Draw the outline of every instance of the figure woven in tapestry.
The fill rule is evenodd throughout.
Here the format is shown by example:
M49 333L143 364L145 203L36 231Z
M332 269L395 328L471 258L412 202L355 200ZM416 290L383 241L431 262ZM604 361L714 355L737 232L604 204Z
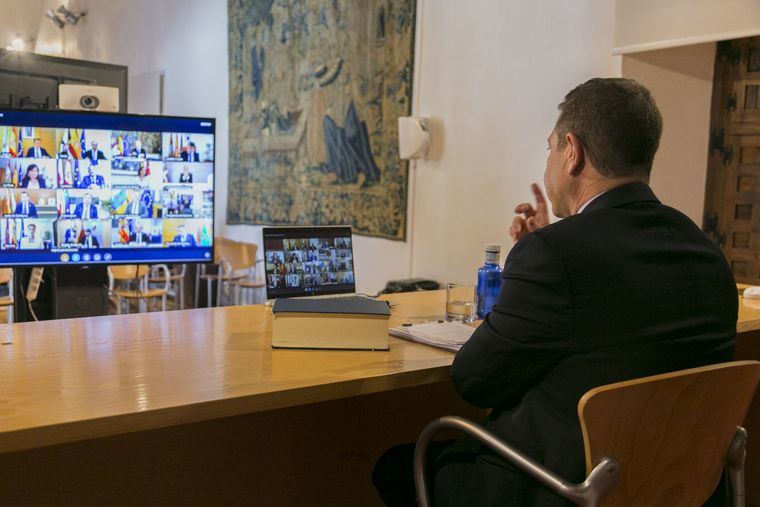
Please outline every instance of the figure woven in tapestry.
M416 0L228 0L230 96L229 128L230 134L228 224L313 225L349 224L357 234L405 240L408 165L398 157L398 117L410 115L411 104Z

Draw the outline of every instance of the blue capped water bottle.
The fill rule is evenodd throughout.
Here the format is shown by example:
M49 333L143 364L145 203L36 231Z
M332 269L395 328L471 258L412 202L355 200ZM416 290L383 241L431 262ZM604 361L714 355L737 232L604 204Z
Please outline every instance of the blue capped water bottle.
M487 244L485 247L485 265L478 269L477 302L477 317L482 319L490 312L498 297L502 281L502 270L499 264L500 258L500 245L496 244Z

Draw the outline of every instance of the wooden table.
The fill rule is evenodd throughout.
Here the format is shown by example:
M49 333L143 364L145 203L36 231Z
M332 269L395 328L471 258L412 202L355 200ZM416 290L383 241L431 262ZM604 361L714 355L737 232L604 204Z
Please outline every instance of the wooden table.
M397 442L413 441L423 426L436 416L453 413L476 419L482 414L458 400L448 380L452 353L391 338L390 352L271 350L271 311L265 306L243 306L8 325L2 331L8 344L0 348L0 505L35 504L146 504L378 505L368 476L380 452ZM395 294L391 324L439 318L443 312L444 292ZM741 358L760 358L760 301L740 299L738 354ZM747 483L750 501L760 501L760 438L749 438ZM753 404L747 423L750 435L760 435L760 402Z
M482 414L458 400L449 382L452 353L392 338L389 352L271 350L271 309L262 305L103 317L10 325L3 328L5 344L0 350L0 504L76 503L80 504L133 503L255 503L259 505L311 505L315 504L370 505L377 503L370 480L371 467L381 452L393 444L413 440L430 419L451 412L475 418ZM444 309L443 293L395 295L391 325L440 317Z

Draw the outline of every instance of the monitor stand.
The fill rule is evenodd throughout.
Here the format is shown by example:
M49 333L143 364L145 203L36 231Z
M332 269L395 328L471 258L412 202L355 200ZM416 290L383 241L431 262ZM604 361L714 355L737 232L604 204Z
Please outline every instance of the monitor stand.
M35 314L39 320L59 319L106 315L108 307L108 284L107 267L103 265L90 266L83 265L79 266L66 266L46 267L37 297L31 304ZM14 322L26 322L35 320L29 310L25 294L33 268L14 268Z

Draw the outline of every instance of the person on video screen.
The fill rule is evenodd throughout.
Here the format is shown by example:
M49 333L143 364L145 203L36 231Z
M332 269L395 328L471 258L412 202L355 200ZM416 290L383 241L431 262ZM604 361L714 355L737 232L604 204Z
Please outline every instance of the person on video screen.
M21 193L21 201L16 206L14 213L16 215L33 218L35 218L38 216L36 207L30 200L30 196L28 192L25 191Z
M41 139L35 137L33 146L28 149L26 153L26 158L50 158L49 154L41 145Z
M35 224L28 224L26 234L21 238L19 247L22 249L42 249L43 247L42 236L37 234L37 228Z
M130 215L138 216L142 218L149 218L151 215L151 211L142 198L142 191L130 190L128 193L128 202L125 214Z
M184 246L196 246L196 242L194 237L192 234L186 233L186 229L185 225L180 225L176 228L178 233L173 239L173 243L180 243Z
M193 176L188 165L184 165L179 180L180 183L193 183Z
M85 220L92 219L99 219L97 206L92 203L92 197L90 193L85 193L82 202L78 204L75 208L75 217Z
M147 154L145 149L143 148L142 143L140 140L136 140L134 146L131 150L130 154L132 157L145 158L146 158Z
M137 222L134 227L134 232L130 235L129 240L130 244L134 243L139 244L146 244L150 243L150 235L143 231L143 227L141 223Z
M85 229L84 234L79 240L78 243L84 248L99 248L99 243L97 238L93 234L92 229L87 228L89 229Z
M92 165L97 165L99 160L107 160L105 156L102 151L98 149L98 145L97 141L91 141L91 149L86 151L82 155L82 159L90 160Z
M46 184L44 178L40 178L40 172L39 167L35 164L30 164L27 168L24 176L21 181L20 186L21 188L38 189L42 189L46 188Z
M196 162L200 162L199 155L196 150L196 146L193 142L189 142L184 151L180 154L183 161Z
M82 179L79 185L79 188L88 189L101 189L105 187L105 182L103 176L95 173L94 165L90 165L88 170L88 174Z

